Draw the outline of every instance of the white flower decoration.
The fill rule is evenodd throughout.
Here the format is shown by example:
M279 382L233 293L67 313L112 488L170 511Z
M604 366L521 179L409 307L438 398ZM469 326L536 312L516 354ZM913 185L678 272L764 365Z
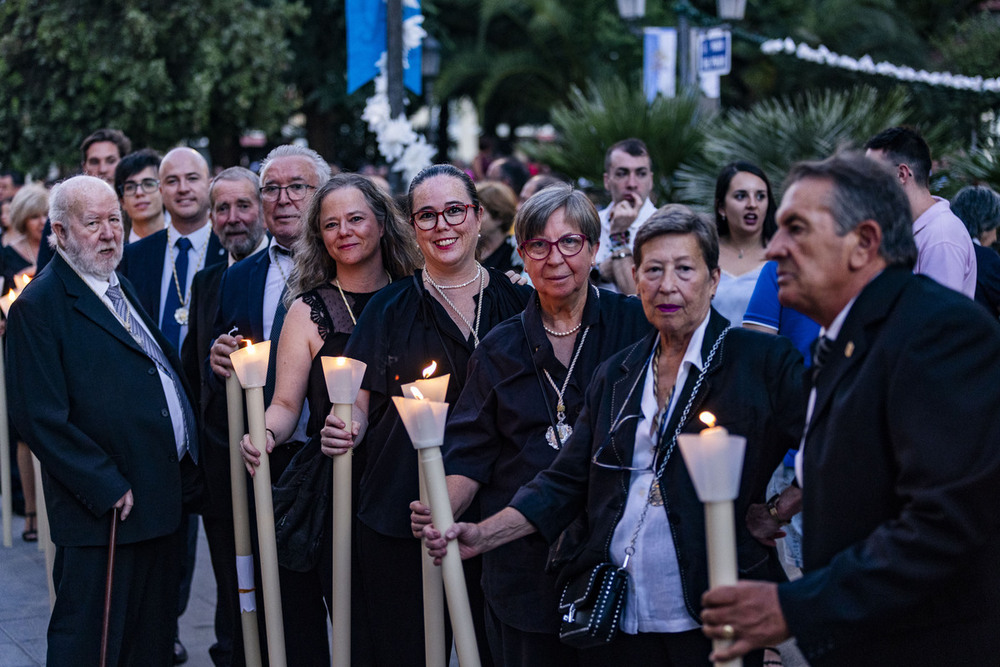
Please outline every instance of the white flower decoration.
M1000 92L1000 78L985 79L980 76L971 77L962 75L954 75L949 72L929 72L925 70L916 70L908 66L900 66L887 62L875 63L869 55L865 55L858 59L832 52L824 45L814 48L804 43L796 44L789 36L782 40L767 40L760 47L762 52L768 55L773 55L783 51L805 61L837 67L843 69L890 77L903 81L912 81L934 86L939 86L976 92Z

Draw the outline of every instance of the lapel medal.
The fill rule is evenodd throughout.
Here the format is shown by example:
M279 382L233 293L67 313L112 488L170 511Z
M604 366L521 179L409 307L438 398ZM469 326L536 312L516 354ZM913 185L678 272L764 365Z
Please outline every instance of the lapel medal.
M179 325L183 326L188 324L189 318L189 311L187 307L181 306L175 310L174 316L175 320Z

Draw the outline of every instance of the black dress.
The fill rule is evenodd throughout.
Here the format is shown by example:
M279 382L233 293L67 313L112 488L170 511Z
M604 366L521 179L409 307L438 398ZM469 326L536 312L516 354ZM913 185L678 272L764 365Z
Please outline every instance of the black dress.
M360 563L368 620L376 653L373 665L424 665L420 542L411 535L408 504L418 498L418 456L390 397L402 395L401 385L420 378L422 369L432 360L439 364L435 376L451 373L446 401L454 406L465 382L467 365L475 347L472 336L464 337L446 310L424 286L420 270L413 277L394 284L381 291L366 308L344 354L369 364L362 387L370 393L368 431L359 449L364 451L365 469L360 482L358 510ZM482 294L480 339L497 324L521 312L533 290L512 284L504 274L489 269L489 283ZM464 561L467 580L471 578L470 597L473 614L478 620L477 635L483 629L481 593L478 589L478 558ZM488 665L489 657L484 636L480 636L480 655Z

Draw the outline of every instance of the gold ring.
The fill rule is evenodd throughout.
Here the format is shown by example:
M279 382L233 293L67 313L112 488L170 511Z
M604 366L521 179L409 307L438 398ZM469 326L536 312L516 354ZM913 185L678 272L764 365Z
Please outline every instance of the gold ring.
M729 640L734 639L736 635L735 628L730 624L724 624L721 629L723 638Z

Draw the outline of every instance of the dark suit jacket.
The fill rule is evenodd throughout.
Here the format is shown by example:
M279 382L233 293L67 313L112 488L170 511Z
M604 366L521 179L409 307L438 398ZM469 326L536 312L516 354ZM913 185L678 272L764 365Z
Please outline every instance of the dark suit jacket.
M158 320L161 304L161 288L165 261L168 230L163 229L134 243L126 245L121 263L118 268L119 273L127 277L135 287L141 305L153 318ZM209 245L206 251L204 267L226 262L227 255L214 231L210 236Z
M190 319L188 333L182 345L181 357L187 379L195 393L195 409L199 414L202 426L200 437L202 448L201 464L209 495L201 514L212 514L232 519L231 488L229 464L227 403L225 392L214 394L207 390L208 377L212 372L207 362L213 338L213 329L218 307L219 288L223 274L228 267L226 263L220 262L199 271L192 280Z
M901 268L888 268L862 290L847 317L818 381L816 405L804 446L804 578L779 586L780 603L791 630L811 665L888 665L997 664L1000 646L1000 513L997 506L1000 474L1000 325L969 298Z
M983 305L995 319L1000 312L1000 255L992 248L984 247L978 244L974 244L977 264L977 282L975 294L975 300Z
M214 328L214 336L228 333L234 326L238 327L238 334L251 339L256 343L264 340L263 298L270 261L270 253L265 249L230 266L223 275L219 290L219 307Z
M118 538L121 543L131 543L171 534L178 527L181 513L181 478L170 415L159 375L154 364L106 306L60 255L54 257L46 270L30 283L12 306L7 330L8 388L11 415L21 435L42 463L44 488L53 541L59 546L91 546L107 544L110 508L131 487L136 502L132 513L119 527ZM138 307L140 316L176 370L181 363L152 320ZM138 304L136 293L125 279L121 284L131 303Z
M682 432L698 432L704 427L696 417L702 409L714 412L720 425L747 439L740 491L734 507L739 526L737 541L740 577L783 579L776 553L753 539L742 520L750 504L764 502L765 486L786 451L797 444L805 412L804 369L801 356L786 338L733 328L718 351L693 402ZM653 333L612 357L595 371L582 413L574 425L574 431L551 466L540 473L517 493L509 505L519 510L551 544L581 511L587 524L581 539L575 539L570 529L561 540L557 556L565 565L561 580L609 560L610 539L624 511L630 473L598 467L590 461L599 448L606 443L610 427L624 405L623 416L641 414L642 382L657 334ZM671 523L688 613L697 620L700 616L702 593L708 589L707 556L703 506L698 499L679 450L674 449L660 479L665 496L664 508ZM631 466L637 420L632 420L601 453L602 462ZM691 371L664 433L669 442L696 383L697 373ZM713 310L705 335L701 358L705 359L728 321Z

